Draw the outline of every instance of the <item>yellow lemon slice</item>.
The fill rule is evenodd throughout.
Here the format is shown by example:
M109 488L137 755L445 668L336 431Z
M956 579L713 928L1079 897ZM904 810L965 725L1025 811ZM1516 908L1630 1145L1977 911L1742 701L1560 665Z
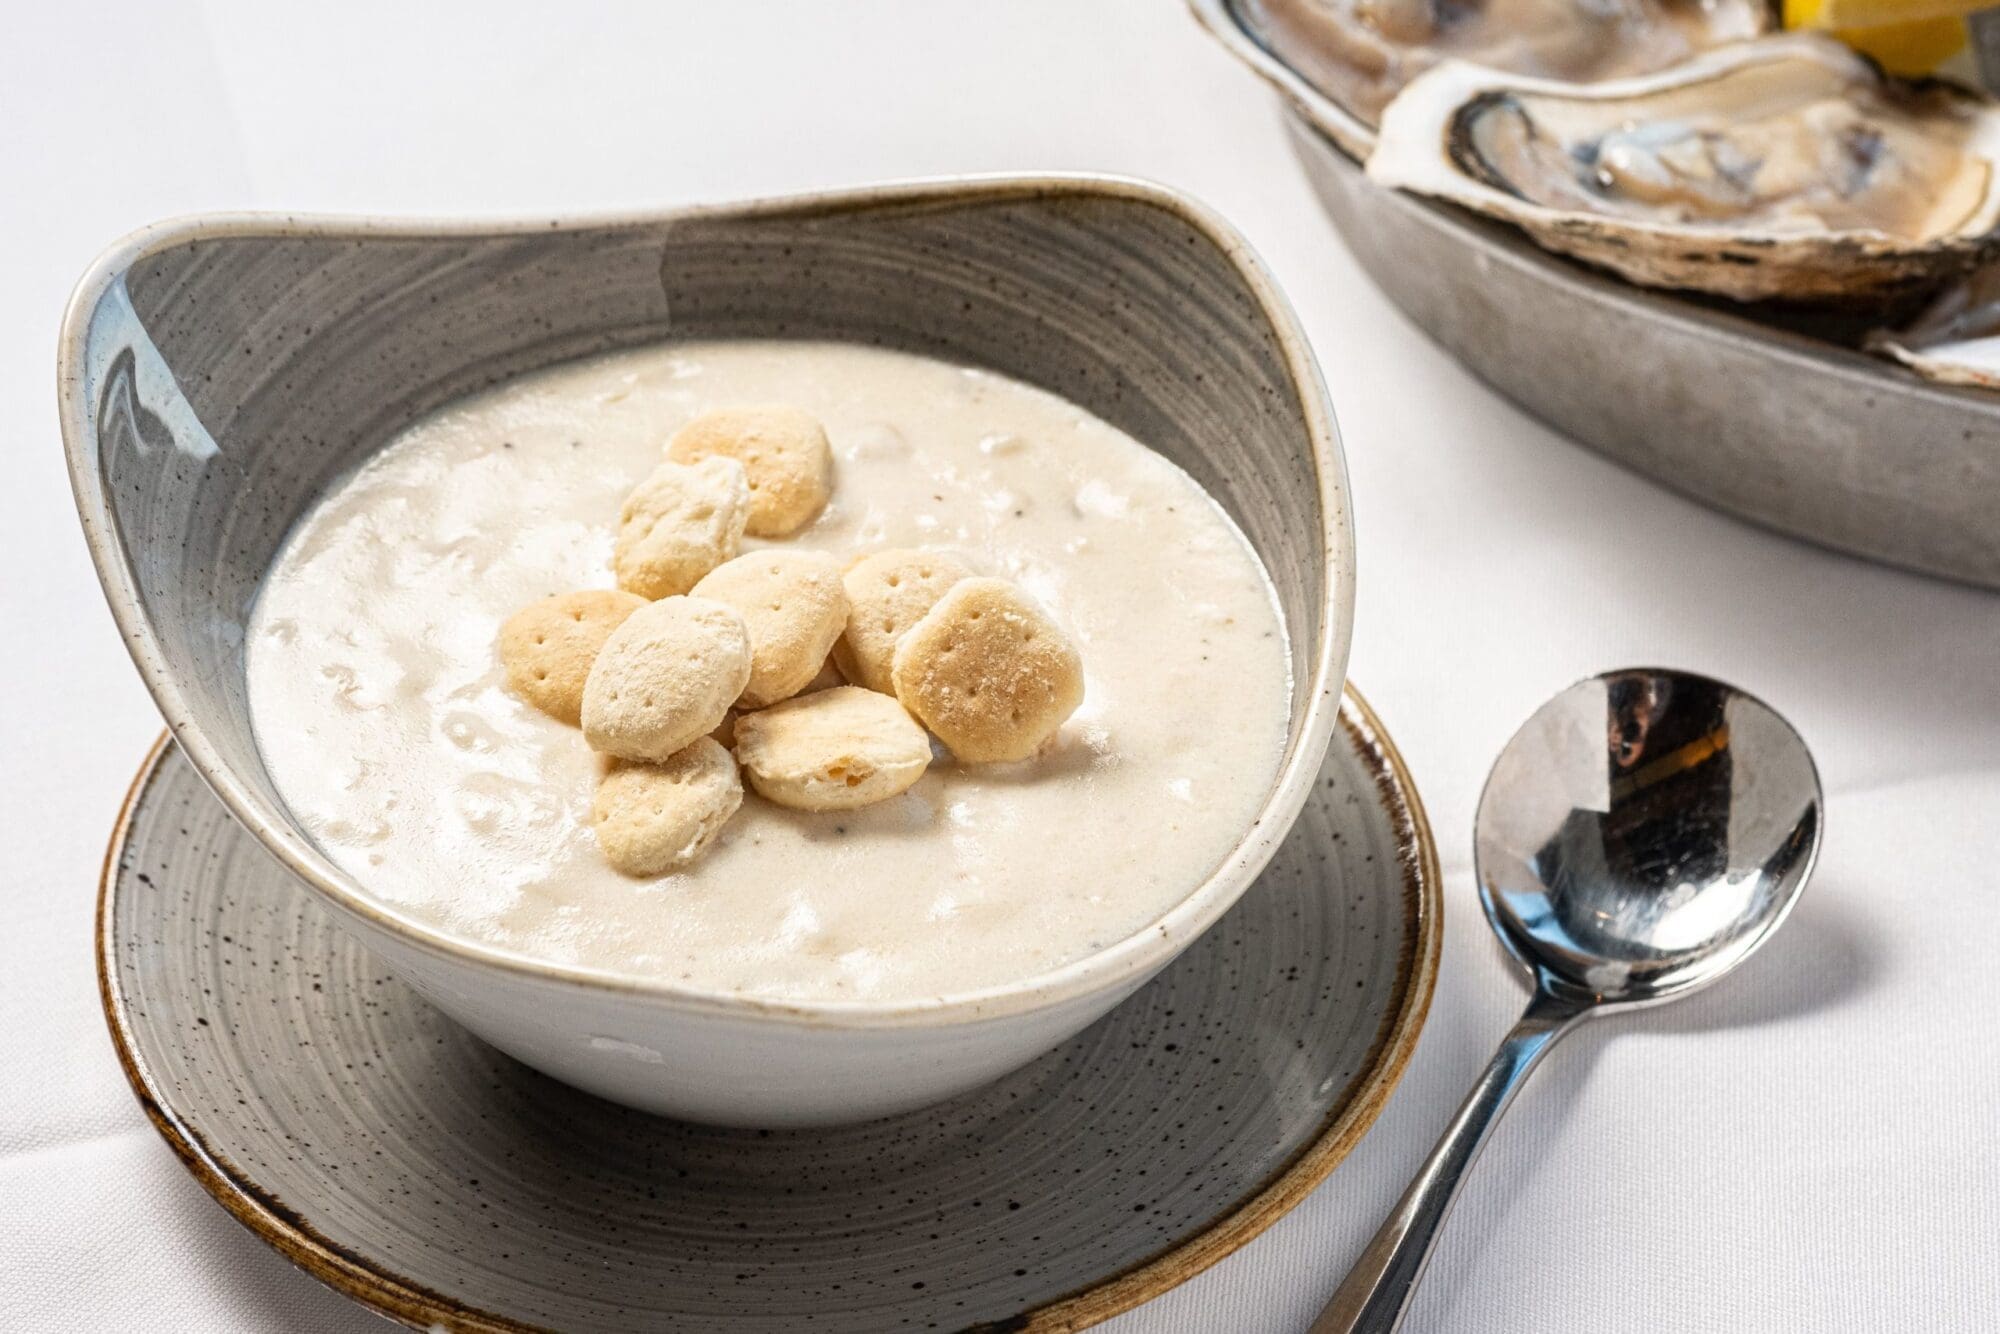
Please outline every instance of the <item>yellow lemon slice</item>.
M1969 38L1962 15L1984 6L1985 0L1784 0L1784 27L1824 29L1850 47L1878 61L1892 74L1911 76L1927 74L1964 48Z
M1854 49L1872 57L1891 73L1903 76L1918 76L1931 73L1966 46L1968 35L1964 20L1956 17L1939 17L1876 27L1835 29L1833 35Z
M1783 0L1783 19L1785 28L1814 28L1824 30L1869 29L1943 18L1960 18L1988 6L1991 0Z

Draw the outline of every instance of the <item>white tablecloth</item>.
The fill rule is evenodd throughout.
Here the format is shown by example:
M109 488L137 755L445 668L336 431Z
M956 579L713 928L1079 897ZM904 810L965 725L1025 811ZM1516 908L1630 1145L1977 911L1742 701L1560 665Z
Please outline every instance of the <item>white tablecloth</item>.
M656 206L898 176L1005 169L1103 169L1147 176L1200 195L1242 227L1291 293L1323 362L1349 450L1362 568L1352 673L1400 740L1430 808L1448 875L1444 966L1422 1046L1377 1128L1314 1197L1241 1253L1112 1326L1120 1332L1302 1330L1441 1127L1523 996L1481 922L1467 876L1470 813L1488 760L1522 717L1553 689L1604 666L1661 660L1735 679L1788 713L1817 751L1830 791L1828 842L1816 881L1781 936L1736 978L1682 1006L1584 1030L1554 1056L1517 1103L1469 1185L1412 1314L1417 1331L1993 1329L2000 1315L2000 909L1989 868L2000 847L2000 599L1825 554L1711 514L1560 440L1477 385L1388 306L1344 253L1286 152L1272 100L1169 0L911 3L447 5L358 0L318 11L246 0L34 5L8 4L0 44L0 420L9 471L0 490L0 622L6 898L0 925L0 1329L370 1330L373 1319L291 1269L211 1204L142 1119L115 1065L98 1013L89 948L93 891L112 814L158 724L105 612L71 513L53 406L54 332L68 288L94 253L128 228L173 212L236 208L484 214Z

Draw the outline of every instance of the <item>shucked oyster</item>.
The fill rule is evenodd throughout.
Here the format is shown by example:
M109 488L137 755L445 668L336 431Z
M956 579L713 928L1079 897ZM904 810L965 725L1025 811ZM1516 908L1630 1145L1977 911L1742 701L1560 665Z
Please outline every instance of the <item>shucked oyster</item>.
M1964 280L1947 288L1904 329L1877 332L1867 341L1870 349L1901 361L1927 378L1943 383L2000 389L2000 263L1983 267Z
M1383 109L1407 82L1444 59L1457 58L1526 75L1578 82L1644 74L1681 63L1707 48L1768 32L1774 22L1770 0L1241 0L1283 59L1368 126L1377 124Z
M1993 249L2000 210L2000 108L1976 95L1941 84L1902 85L1830 38L1795 34L1718 49L1670 72L1582 87L1522 78L1457 63L1440 66L1408 86L1385 115L1367 172L1384 184L1446 199L1519 225L1545 247L1602 265L1639 284L1704 291L1738 299L1831 300L1873 295L1947 277Z

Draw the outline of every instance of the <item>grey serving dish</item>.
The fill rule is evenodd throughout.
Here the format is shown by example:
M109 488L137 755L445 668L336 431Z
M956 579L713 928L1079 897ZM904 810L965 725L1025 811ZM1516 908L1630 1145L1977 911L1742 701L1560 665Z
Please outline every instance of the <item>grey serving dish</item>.
M1794 536L1887 563L1989 587L2000 587L2000 395L1932 384L1899 366L1732 309L1636 287L1540 249L1514 230L1452 207L1378 187L1362 171L1371 131L1311 87L1270 40L1250 0L1189 0L1208 30L1284 96L1292 144L1320 200L1364 270L1407 315L1479 377L1538 417L1599 452L1708 505Z

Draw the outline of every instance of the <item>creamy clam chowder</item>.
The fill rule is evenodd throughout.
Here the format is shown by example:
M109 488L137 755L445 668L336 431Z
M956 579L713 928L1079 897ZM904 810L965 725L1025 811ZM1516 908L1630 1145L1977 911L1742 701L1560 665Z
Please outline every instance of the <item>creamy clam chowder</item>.
M378 900L454 934L526 955L722 992L790 999L915 999L1006 983L1068 963L1143 929L1198 886L1237 845L1274 780L1287 734L1290 684L1286 636L1268 579L1243 537L1195 481L1140 443L1062 399L995 374L843 343L747 342L672 344L592 358L516 379L439 411L396 436L303 518L277 558L252 612L247 662L253 722L270 773L293 813L327 854ZM603 767L576 729L535 710L510 690L494 650L499 625L521 605L562 590L608 586L620 499L659 461L665 438L701 411L738 402L794 404L823 422L836 460L832 500L809 527L783 544L852 559L889 547L934 549L1018 584L1075 638L1086 672L1085 700L1042 754L1016 764L961 765L942 749L914 788L865 810L805 813L748 797L703 859L651 880L620 875L599 853L591 825L592 793Z

